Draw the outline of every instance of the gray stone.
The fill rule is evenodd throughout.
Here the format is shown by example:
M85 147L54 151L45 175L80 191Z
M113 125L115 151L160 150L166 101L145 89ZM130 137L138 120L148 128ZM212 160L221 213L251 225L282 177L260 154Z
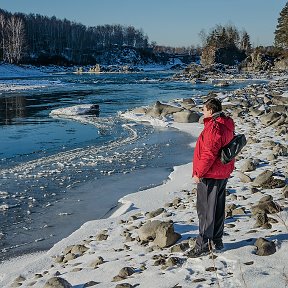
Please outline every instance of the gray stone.
M107 240L108 236L108 235L104 233L99 233L101 234L96 235L95 240L98 241L103 241Z
M288 185L286 184L282 190L282 192L285 198L288 198Z
M90 267L95 268L104 263L104 261L103 257L100 256L98 257L90 263Z
M70 245L66 247L63 252L64 255L71 253L71 251L74 246L75 245Z
M178 252L183 252L185 251L190 247L188 242L182 242L178 244L177 244L173 246L172 246L170 251L173 253Z
M77 258L77 256L75 254L69 253L67 254L66 254L63 260L63 263L65 263L72 260Z
M114 287L117 288L133 288L134 286L128 283L121 283L119 284L118 284Z
M286 123L286 115L284 115L282 114L280 118L275 122L271 125L276 128Z
M263 203L268 201L272 201L273 200L273 196L270 195L266 195L262 197L259 201L259 203Z
M85 283L83 287L84 288L90 287L96 285L100 284L100 282L90 281L86 283Z
M258 238L254 244L257 248L256 255L261 256L268 256L274 254L276 251L276 247L275 243L264 238Z
M280 179L272 177L270 179L263 183L261 187L267 189L281 188L285 186L286 182L284 179Z
M26 278L24 276L20 275L13 281L16 282L22 282L26 280Z
M266 182L270 180L272 178L273 172L268 170L266 170L260 174L253 180L252 185L255 186L261 186Z
M258 228L261 227L265 229L270 229L272 226L269 222L268 218L266 213L262 211L263 212L260 212L255 215L256 221L255 226L254 224L254 228Z
M166 117L169 113L170 114L182 111L183 109L184 108L175 107L170 105L164 104L160 103L162 102L157 101L153 107L149 109L148 109L146 114L152 117L157 118L160 116Z
M272 99L272 104L277 105L287 105L287 97L285 97L280 95L278 96L274 96Z
M156 237L154 241L154 244L162 248L171 246L172 245L176 243L181 237L181 235L175 232L174 233L174 228L173 223L167 222L162 222L158 227L156 231Z
M58 277L53 277L51 278L45 283L44 288L69 288L73 286L66 280L62 278Z
M119 271L118 276L125 278L129 277L130 276L135 273L135 272L134 268L130 267L124 267Z
M181 263L181 259L178 257L171 257L167 259L164 267L162 268L170 268L174 266L179 265Z
M273 148L272 152L278 156L288 156L288 151L287 146L281 145L282 144L278 144Z
M277 112L271 112L269 113L264 115L260 117L262 123L267 126L271 125L279 120L281 116L281 114Z
M232 216L238 215L242 215L246 213L244 208L242 207L238 208L237 208L233 210L232 211Z
M257 108L250 108L249 110L249 114L255 117L257 117L263 114L265 112L261 110L260 110Z
M146 114L147 110L147 108L143 107L138 107L134 109L131 111L131 112L135 114Z
M283 113L287 113L288 107L288 106L282 105L277 105L275 106L271 106L270 108L272 112L277 112L283 114Z
M265 202L261 202L257 205L253 206L251 209L253 215L264 212L264 213L269 214L274 214L279 212L282 211L282 208L277 204L273 201L267 201Z
M148 219L153 218L161 214L166 211L164 208L158 208L158 209L147 213L146 216Z
M252 179L247 175L242 172L238 171L237 170L237 175L242 183L248 183L252 182Z
M54 260L55 260L56 263L62 263L64 259L64 256L62 255L58 256L56 256Z
M143 226L139 228L138 233L138 235L141 241L152 241L155 239L156 235L156 231L159 226L161 223L161 221L157 220L153 220L155 221L150 221L146 222Z
M199 121L200 115L199 113L192 111L188 110L184 110L184 111L173 113L173 118L175 122L180 123L197 123Z
M253 160L254 159L248 159L244 161L242 165L240 170L243 172L247 172L254 171L256 168L256 166Z
M173 206L179 205L181 203L182 199L180 197L176 197L172 202Z
M74 245L72 249L71 248L71 253L79 255L82 255L88 250L90 249L85 246L80 244L77 245Z

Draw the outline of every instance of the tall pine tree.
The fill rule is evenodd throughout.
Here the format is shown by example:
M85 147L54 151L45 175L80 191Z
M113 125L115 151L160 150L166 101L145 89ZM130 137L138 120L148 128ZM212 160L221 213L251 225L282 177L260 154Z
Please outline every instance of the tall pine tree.
M288 1L280 13L280 17L278 19L278 24L275 31L275 45L276 47L285 48L287 49L288 47Z

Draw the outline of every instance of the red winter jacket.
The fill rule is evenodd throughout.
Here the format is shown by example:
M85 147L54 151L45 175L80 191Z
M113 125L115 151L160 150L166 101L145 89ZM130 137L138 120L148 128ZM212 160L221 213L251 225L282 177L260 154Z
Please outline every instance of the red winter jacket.
M204 119L204 128L199 137L197 141L196 146L194 151L193 164L193 176L197 176L199 178L207 178L222 179L229 178L234 168L235 159L224 165L220 160L220 149L231 141L234 135L234 124L233 120L229 117L225 116L224 114L220 114L220 117L216 118L215 120L211 117Z

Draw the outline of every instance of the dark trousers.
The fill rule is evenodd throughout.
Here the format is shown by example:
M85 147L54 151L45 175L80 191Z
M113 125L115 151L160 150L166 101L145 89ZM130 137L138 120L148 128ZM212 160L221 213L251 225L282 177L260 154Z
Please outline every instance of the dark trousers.
M208 240L212 240L216 241L221 239L223 235L224 228L225 212L225 206L226 186L228 179L221 179L203 178L200 183L197 184L197 212L199 220L199 234L196 241L196 247L200 249L206 248L208 244Z

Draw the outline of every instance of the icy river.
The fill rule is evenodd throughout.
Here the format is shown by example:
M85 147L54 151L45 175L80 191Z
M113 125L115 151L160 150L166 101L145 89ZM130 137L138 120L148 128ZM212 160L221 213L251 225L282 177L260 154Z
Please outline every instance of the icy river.
M107 217L117 205L117 200L127 194L160 184L167 178L174 166L190 162L193 152L189 145L192 139L185 134L168 128L156 128L146 124L136 123L120 118L117 112L141 106L153 105L157 101L167 101L178 98L188 98L205 94L212 90L222 90L209 84L196 84L171 81L172 72L149 72L125 74L85 74L77 75L72 73L52 74L47 77L39 77L20 79L0 80L1 87L9 87L0 91L0 242L0 260L21 254L50 248L53 244L65 237L89 220ZM85 122L77 120L51 117L50 112L55 109L68 107L82 104L98 104L100 109L99 114L90 115ZM242 83L227 87L232 90L246 84ZM23 85L22 89L11 89L15 85Z

